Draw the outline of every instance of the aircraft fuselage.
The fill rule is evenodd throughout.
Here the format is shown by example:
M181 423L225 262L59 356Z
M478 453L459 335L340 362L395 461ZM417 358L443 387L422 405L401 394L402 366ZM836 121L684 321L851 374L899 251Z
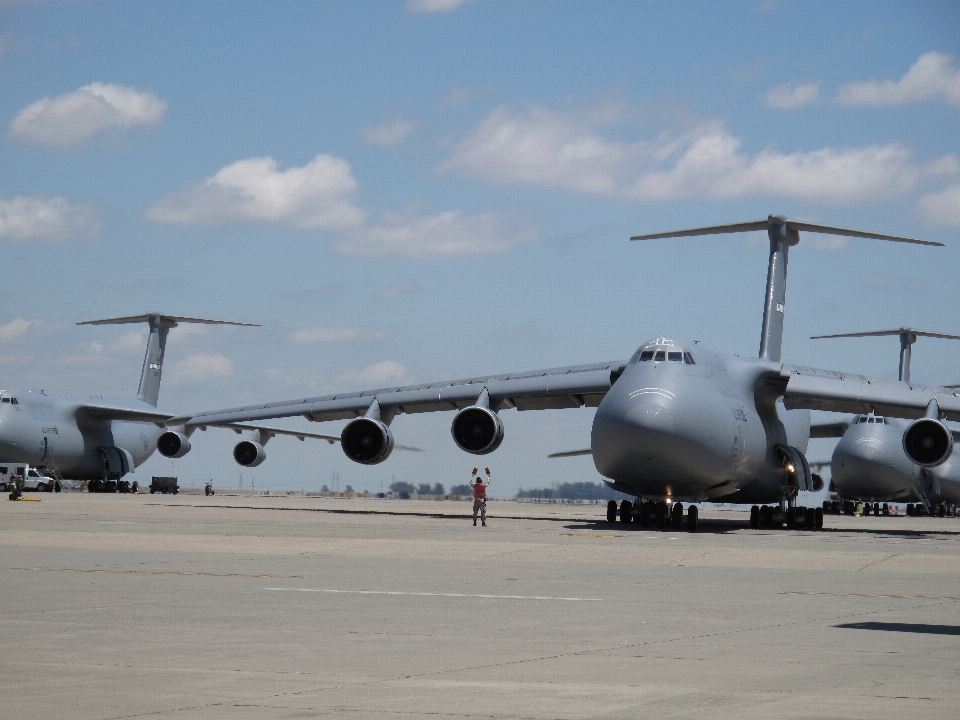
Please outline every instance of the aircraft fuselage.
M776 502L792 495L779 446L791 446L805 454L809 437L810 411L803 410L788 411L764 385L764 378L777 363L717 354L704 347L670 338L656 338L639 349L597 409L592 432L592 452L597 470L620 489L648 499L757 503Z
M21 463L33 465L42 465L49 460L55 464L65 478L79 480L99 479L104 477L104 460L100 448L109 447L124 449L132 458L134 467L143 463L153 452L162 429L151 423L99 419L78 411L81 402L30 391L17 391L10 390L0 392L0 463ZM124 400L125 405L155 409L139 401Z

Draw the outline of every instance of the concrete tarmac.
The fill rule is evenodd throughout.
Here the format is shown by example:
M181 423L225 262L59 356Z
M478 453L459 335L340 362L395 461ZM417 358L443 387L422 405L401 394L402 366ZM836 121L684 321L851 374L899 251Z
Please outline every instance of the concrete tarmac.
M488 528L472 527L469 503L271 497L39 494L40 502L0 502L0 718L118 718L573 718L960 718L960 519L826 517L824 531L748 530L746 513L703 512L700 533L646 530L604 522L604 507L490 502Z

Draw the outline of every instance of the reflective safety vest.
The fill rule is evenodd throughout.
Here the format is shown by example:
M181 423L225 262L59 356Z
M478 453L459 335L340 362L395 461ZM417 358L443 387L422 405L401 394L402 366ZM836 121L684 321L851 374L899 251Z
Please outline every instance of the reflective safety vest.
M489 483L474 483L472 486L475 499L486 499L486 489Z

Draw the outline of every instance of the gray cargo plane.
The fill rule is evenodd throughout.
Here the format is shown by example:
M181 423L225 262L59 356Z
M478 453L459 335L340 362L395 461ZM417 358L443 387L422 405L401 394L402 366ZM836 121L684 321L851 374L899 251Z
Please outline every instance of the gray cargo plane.
M150 329L138 393L136 399L77 399L48 395L41 391L0 390L0 463L31 465L46 468L56 479L90 480L90 490L125 489L125 481L119 480L147 460L159 444L161 454L179 458L190 449L188 435L165 426L172 414L156 410L158 399L167 334L180 323L252 326L252 324L174 316L152 313L143 315L77 323L83 325L147 323ZM239 432L250 430L259 442L278 434L324 439L331 443L340 441L336 437L267 427L236 424L219 424Z
M669 514L674 528L683 526L682 502L718 501L755 504L751 511L752 526L796 521L795 500L799 491L817 489L804 455L810 431L810 408L864 413L873 411L911 419L904 433L906 451L917 464L930 468L946 461L952 452L953 436L940 419L960 417L960 392L785 364L780 361L789 248L799 242L802 231L932 245L939 243L792 221L772 215L767 220L640 236L634 240L767 230L770 250L759 358L750 359L718 354L701 345L664 335L647 341L627 360L307 398L185 415L170 420L186 427L297 416L313 421L351 419L341 432L341 445L348 458L362 464L384 462L395 446L390 424L398 414L456 410L451 429L454 442L466 452L481 455L495 451L505 437L500 412L508 407L523 410L596 407L590 450L596 467L610 486L637 499L620 503L620 520L648 525L653 514L662 528ZM687 509L688 529L696 529L698 512L694 504ZM805 515L822 524L822 511ZM618 508L608 506L608 519L615 520Z
M904 443L904 434L909 424L906 420L869 413L832 423L813 424L810 437L841 437L832 454L831 467L832 485L841 498L848 502L853 499L861 499L878 503L922 503L930 515L939 504L960 504L960 460L954 455L936 467L926 467L912 463ZM960 340L960 336L900 328L899 329L814 336L810 339L885 336L900 336L900 350L899 380L909 385L912 348L918 337L928 337ZM960 430L952 429L954 441L960 439Z

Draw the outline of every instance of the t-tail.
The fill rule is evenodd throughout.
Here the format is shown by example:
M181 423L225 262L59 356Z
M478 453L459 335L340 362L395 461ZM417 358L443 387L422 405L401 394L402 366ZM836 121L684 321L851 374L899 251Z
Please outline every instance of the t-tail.
M259 326L254 324L228 321L204 319L149 313L144 315L80 322L78 325L101 325L147 323L150 328L138 392L138 399L152 406L157 407L166 341L169 330L176 327L181 323L249 326Z
M908 328L900 328L888 330L836 334L816 336L811 336L811 339L821 339L851 337L894 336L899 336L900 342L900 356L899 379L904 382L910 382L910 374L912 350L912 345L917 341L918 337L927 337L960 340L960 336L926 331L921 331Z
M780 363L782 346L789 248L800 241L800 231L937 246L943 243L788 220L782 216L771 215L764 220L636 236L630 240L642 240L731 233L766 230L769 238L769 260L759 358Z

